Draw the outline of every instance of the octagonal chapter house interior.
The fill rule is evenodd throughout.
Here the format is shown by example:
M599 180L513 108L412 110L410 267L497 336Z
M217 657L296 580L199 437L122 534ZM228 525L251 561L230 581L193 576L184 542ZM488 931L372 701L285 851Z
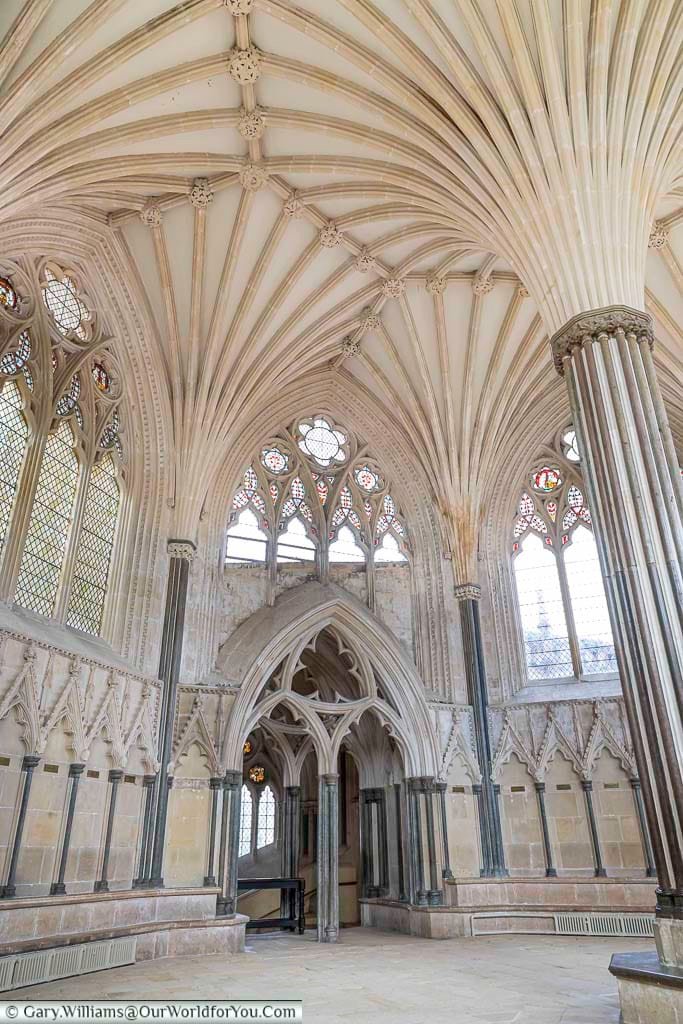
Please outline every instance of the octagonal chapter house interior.
M403 954L419 974L442 939L433 1009L437 1020L439 978L456 993L477 942L505 965L523 940L538 957L575 954L571 985L528 997L546 1022L582 997L580 958L595 947L585 1021L670 1024L683 1019L683 333L683 176L680 0L70 0L5 0L0 7L0 991L71 995L129 978L151 986L163 960L179 993L195 984L181 957L203 957L239 985L251 942L280 965L322 956L312 942ZM342 997L350 985L341 956L332 981ZM378 987L391 1000L395 963ZM358 993L357 1020L372 1004Z

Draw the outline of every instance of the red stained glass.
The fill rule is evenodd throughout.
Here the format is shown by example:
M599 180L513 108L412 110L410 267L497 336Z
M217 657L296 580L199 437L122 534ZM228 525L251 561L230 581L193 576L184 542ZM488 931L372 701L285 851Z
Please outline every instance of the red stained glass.
M94 362L92 368L92 375L96 388L101 392L106 393L110 390L111 382L108 372L102 364L98 362Z
M0 304L6 308L12 310L16 309L18 299L17 298L17 294L8 279L0 277Z
M533 475L533 485L536 490L547 492L556 490L562 482L562 478L558 469L547 466L544 466Z

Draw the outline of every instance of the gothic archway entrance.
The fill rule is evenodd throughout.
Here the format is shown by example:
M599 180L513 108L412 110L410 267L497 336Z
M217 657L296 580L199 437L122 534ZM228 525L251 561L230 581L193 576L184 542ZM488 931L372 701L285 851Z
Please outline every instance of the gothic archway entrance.
M363 897L403 899L418 904L441 902L440 841L433 802L437 752L419 674L394 639L364 607L338 587L309 583L282 596L274 607L260 610L238 630L220 652L219 666L235 685L236 695L226 724L221 759L241 782L244 744L257 728L268 737L271 755L281 766L283 801L282 868L299 871L305 819L301 828L303 767L314 761L317 793L309 795L310 810L315 806L315 846L317 930L319 942L335 942L339 936L339 867L340 833L348 824L347 791L340 792L341 761L352 756L359 780L358 866ZM238 861L231 855L222 882L226 909L234 911ZM232 841L240 814L233 810ZM234 803L239 806L240 790L235 786Z

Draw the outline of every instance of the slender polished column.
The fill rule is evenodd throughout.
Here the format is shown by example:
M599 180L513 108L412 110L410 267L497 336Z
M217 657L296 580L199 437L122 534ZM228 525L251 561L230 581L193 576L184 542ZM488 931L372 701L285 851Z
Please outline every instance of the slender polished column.
M410 865L410 899L411 903L422 906L427 905L428 898L425 880L421 814L419 797L423 784L423 778L415 777L406 780L407 785Z
M17 821L12 848L7 879L5 884L0 891L3 899L13 898L16 894L16 870L21 847L34 770L41 758L37 755L25 755L22 762L23 784Z
M642 796L640 780L636 777L631 777L630 782L632 788L636 813L638 821L644 858L646 866L646 877L654 877L656 874L653 857L652 846L648 830Z
M65 826L58 868L57 879L51 884L50 895L66 895L65 876L69 850L79 784L85 765L81 764L71 764L69 770L70 786Z
M156 780L156 775L144 775L143 780L143 794L141 798L141 836L137 877L133 880L132 888L143 888L149 876L149 867L151 855L151 830L154 800L154 791Z
M593 855L595 874L596 877L605 877L607 873L604 867L602 859L600 839L595 816L593 802L593 786L591 781L582 779L581 784L584 794Z
M209 887L216 887L216 879L214 867L215 857L215 846L218 798L219 792L222 785L222 778L212 777L209 781L211 800L210 819L207 858L207 872L204 878L204 886Z
M219 883L221 887L221 894L217 901L217 915L231 917L235 915L237 907L237 892L240 831L240 817L242 774L238 771L227 771L223 781L223 805L221 829L221 847L219 873Z
M403 841L402 810L402 787L400 783L394 784L395 802L396 830L397 854L398 880L398 898L402 903L408 899L406 892Z
M445 881L454 879L450 864L450 855L448 839L446 799L447 783L443 781L440 781L435 783L435 789L438 794L441 822L442 845L443 859L442 877Z
M683 559L683 486L672 434L654 369L652 319L646 312L621 306L609 306L576 316L551 340L556 367L566 382L597 539L614 640L658 882L656 912L658 920L683 923L683 844L680 824L683 819L683 585L680 572ZM683 965L683 943L679 940L668 949L658 950L664 963Z
M545 782L540 781L536 781L535 784L541 829L546 870L545 871L546 877L557 877L557 872L554 866L547 816L545 800Z
M427 841L429 861L430 887L428 891L428 905L441 905L443 901L443 893L438 870L436 846L434 809L434 799L436 792L433 779L427 778L422 792L426 810L426 821Z
M338 859L339 833L338 822L338 775L330 773L319 776L318 843L318 887L317 910L317 934L319 942L332 943L337 941L339 928Z
M614 305L576 316L551 339L555 365L567 384L587 492L594 521L621 680L658 879L657 916L667 927L656 926L656 935L671 934L674 924L683 932L683 748L683 586L680 567L683 562L683 489L674 445L654 367L652 317L641 311ZM683 940L658 947L664 964L683 964Z
M284 792L284 802L282 848L282 871L283 877L296 878L299 872L301 823L301 786L287 786ZM281 916L287 916L294 917L296 900L296 892L292 890L284 890L281 897Z
M107 818L103 856L100 878L95 883L93 892L108 892L108 869L116 804L119 785L123 777L123 771L119 769L114 769L109 772L108 778L111 785L110 797Z
M159 677L163 684L163 694L160 727L160 768L155 788L155 809L151 865L149 883L154 888L163 887L163 868L169 795L168 768L172 755L173 737L179 675L182 653L185 612L190 564L194 555L195 547L191 541L170 540L168 544L169 564L165 614L162 635L159 670Z
M479 609L480 588L475 584L456 585L455 595L460 604L463 640L463 649L469 702L472 706L477 753L482 779L479 800L479 819L482 859L481 877L504 877L509 875L505 865L499 805L491 778L492 758L487 710L488 701Z

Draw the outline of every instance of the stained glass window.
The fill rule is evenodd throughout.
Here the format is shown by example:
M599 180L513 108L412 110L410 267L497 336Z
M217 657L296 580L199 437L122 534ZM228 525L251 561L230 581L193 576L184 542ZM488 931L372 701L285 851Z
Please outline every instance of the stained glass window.
M279 474L287 472L289 465L289 456L278 447L274 446L262 449L261 460L264 467L272 473Z
M29 331L23 331L19 337L19 342L16 348L12 351L6 353L0 360L0 373L10 376L19 373L26 365L31 355L31 341Z
M403 562L407 561L406 557L401 551L398 543L395 537L390 533L385 533L379 546L375 548L374 559L375 563Z
M240 819L239 850L239 857L243 857L251 852L251 832L253 805L251 793L246 785L242 785L241 794Z
M564 433L562 439L562 450L565 457L572 462L580 462L576 433L573 428Z
M48 268L46 274L47 283L43 288L43 299L52 316L55 323L62 334L74 333L82 340L86 340L88 335L85 326L91 319L90 312L78 296L75 283L67 274L59 281Z
M256 784L262 784L265 779L265 769L261 766L256 766L250 767L248 774L250 781Z
M52 615L59 585L63 559L71 523L78 473L78 463L73 450L74 438L68 423L64 420L56 432L49 435L45 445L41 467L16 588L15 600L20 605L44 616Z
M111 382L108 372L102 363L95 361L92 366L92 374L95 385L100 392L106 393L110 392Z
M266 786L259 796L258 807L256 848L260 849L265 846L272 844L275 838L275 798L270 786Z
M243 755L249 755L252 751L252 744L250 740L247 740L243 745Z
M536 490L543 492L548 492L556 490L562 482L562 478L558 469L548 466L543 466L533 474L533 485Z
M119 504L119 492L113 459L108 455L93 467L89 481L73 573L67 620L66 624L97 636L100 630L112 554Z
M76 408L77 403L81 390L80 376L76 373L71 380L67 392L61 397L57 403L56 408L57 415L62 417L67 416Z
M22 401L19 389L13 381L6 381L0 391L0 552L4 544L10 519L28 436L28 428L22 413Z
M17 294L9 279L0 277L0 304L6 308L12 310L16 309L17 303Z

